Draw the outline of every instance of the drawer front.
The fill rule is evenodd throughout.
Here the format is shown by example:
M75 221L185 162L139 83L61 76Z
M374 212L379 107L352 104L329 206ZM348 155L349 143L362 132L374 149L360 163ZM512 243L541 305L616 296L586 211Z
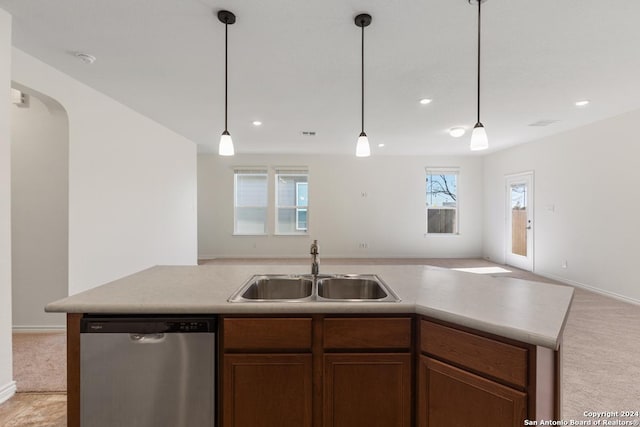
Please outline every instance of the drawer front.
M264 351L285 350L300 351L310 351L312 346L312 318L224 318L223 323L223 345L225 351L243 350Z
M324 323L324 349L385 349L410 350L412 341L412 318L325 318Z
M518 347L437 324L422 319L421 324L421 351L428 354L441 358L514 385L523 387L527 387L527 371L528 353L527 349Z

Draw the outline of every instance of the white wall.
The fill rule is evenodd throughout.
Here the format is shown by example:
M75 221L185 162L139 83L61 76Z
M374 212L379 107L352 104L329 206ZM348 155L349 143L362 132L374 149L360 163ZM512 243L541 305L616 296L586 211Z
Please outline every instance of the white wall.
M156 264L195 264L197 260L197 215L196 146L192 142L138 113L19 50L14 48L12 74L14 81L55 99L67 110L69 122L69 294L85 290Z
M12 396L15 391L15 384L12 380L12 347L11 328L12 324L11 305L11 236L10 151L10 124L9 101L11 74L11 16L0 8L0 101L0 153L0 403Z
M65 110L52 99L33 93L28 93L28 107L11 106L11 116L12 262L12 307L14 328L31 328L64 327L65 315L57 313L45 313L43 308L47 303L68 296L68 173L69 169L68 130L68 120Z
M534 218L535 247L534 258L536 273L584 286L595 288L600 291L640 301L640 291L636 266L640 252L640 228L637 215L640 210L640 169L637 162L640 157L640 145L637 132L640 115L639 110L486 156L485 161L485 207L484 254L497 262L504 262L505 234L504 224L505 214L505 174L531 170L535 171ZM567 269L560 267L566 259Z
M214 154L200 154L198 158L199 258L223 257L308 256L311 239L318 239L323 257L469 257L480 256L482 252L482 158L469 156L461 157L382 156L360 159L350 156L312 155L238 155L232 158L221 157ZM307 166L309 170L309 236L233 236L233 168L240 166ZM425 236L425 170L427 166L460 167L459 189L460 201L460 236ZM369 244L367 249L358 248L361 241ZM368 193L364 199L361 193Z

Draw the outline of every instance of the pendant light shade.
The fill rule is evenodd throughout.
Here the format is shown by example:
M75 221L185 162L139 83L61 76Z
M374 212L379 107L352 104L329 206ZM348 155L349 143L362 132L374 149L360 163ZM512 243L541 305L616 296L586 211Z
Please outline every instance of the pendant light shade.
M364 28L370 24L372 19L371 15L367 14L360 14L355 17L355 24L362 29L361 38L361 132L357 140L356 153L356 157L369 157L371 153L368 138L364 130Z
M221 136L219 146L219 155L224 156L231 156L235 155L234 150L233 142L231 136L228 131L225 130Z
M228 92L228 54L227 56L228 48L228 25L235 23L236 19L235 15L231 12L225 10L221 10L217 14L219 21L225 24L225 127L220 139L218 155L225 156L233 156L235 153L232 138L227 128Z
M481 72L480 63L481 55L481 4L488 0L468 0L470 4L478 3L478 24L477 28L478 32L477 43L478 43L477 50L477 121L472 132L470 146L470 150L475 151L484 150L488 148L488 139L486 131L480 120L480 88L481 78L480 80Z
M488 139L486 131L484 127L481 123L477 123L474 128L471 137L470 150L475 151L483 150L488 148Z
M357 142L356 151L356 156L359 157L369 157L370 155L370 147L367 135L363 132L362 131L358 138Z

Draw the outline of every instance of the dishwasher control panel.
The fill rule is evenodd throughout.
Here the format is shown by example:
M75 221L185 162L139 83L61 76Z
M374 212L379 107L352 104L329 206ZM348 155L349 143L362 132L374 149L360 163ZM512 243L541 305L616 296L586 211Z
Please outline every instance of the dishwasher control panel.
M122 317L114 318L110 317L106 318L84 317L81 322L81 333L136 333L141 334L164 333L211 333L216 331L216 321L215 317L207 318L188 318L182 317L178 319L166 318L152 318L140 317L126 318Z

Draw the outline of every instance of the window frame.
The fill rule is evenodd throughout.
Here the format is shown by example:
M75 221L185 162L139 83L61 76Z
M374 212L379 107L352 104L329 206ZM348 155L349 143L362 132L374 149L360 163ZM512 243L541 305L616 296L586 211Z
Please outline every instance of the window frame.
M461 205L460 200L460 177L461 175L459 167L425 167L425 185L424 189L425 203L425 237L430 236L457 236L461 235L460 226L461 223L460 218ZM432 175L456 175L456 207L447 206L430 207L428 203L428 183L427 178ZM448 210L453 210L456 212L454 226L454 231L450 233L445 233L429 232L429 209Z
M297 202L298 186L299 182L295 183L295 205L279 205L278 199L279 181L279 176L298 177L306 177L307 193L307 200L308 198L309 178L309 171L307 167L274 167L274 188L274 210L274 231L273 235L280 236L309 236L309 208L310 208L308 200L305 206L299 206ZM278 230L278 215L280 209L293 209L295 212L295 231L291 232L283 232ZM307 211L307 226L305 230L298 227L298 211Z
M233 217L233 236L263 236L268 235L269 213L269 172L267 168L263 167L238 167L233 169L234 180L233 197L233 206L234 210ZM265 176L265 205L256 205L238 206L238 175L247 176ZM241 208L265 208L264 228L264 232L260 233L252 232L244 232L238 231L238 219L237 215L239 206Z

